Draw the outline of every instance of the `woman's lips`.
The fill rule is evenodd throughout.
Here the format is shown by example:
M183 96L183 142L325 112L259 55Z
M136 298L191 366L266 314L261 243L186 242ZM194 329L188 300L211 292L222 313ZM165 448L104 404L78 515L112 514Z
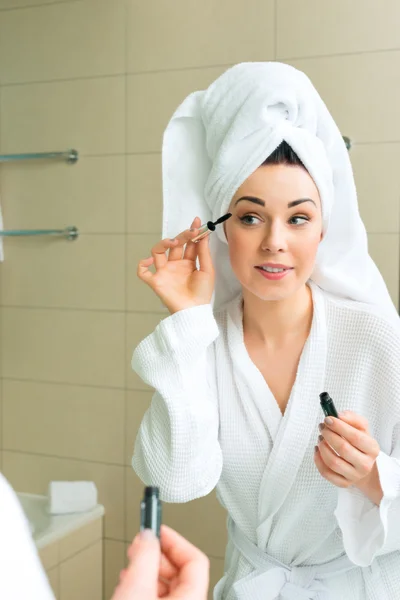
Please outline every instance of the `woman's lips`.
M288 267L284 265L270 263L260 266L255 267L260 273L263 277L269 280L281 280L290 273L293 269L292 267ZM277 270L275 271L265 270L265 268L272 269Z

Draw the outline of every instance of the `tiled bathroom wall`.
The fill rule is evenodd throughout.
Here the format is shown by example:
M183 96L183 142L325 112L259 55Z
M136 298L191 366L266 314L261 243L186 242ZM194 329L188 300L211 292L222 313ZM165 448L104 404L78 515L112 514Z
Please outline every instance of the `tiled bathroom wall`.
M57 162L9 163L0 167L0 199L6 228L60 228L73 224L81 230L79 240L71 242L54 238L5 240L5 261L0 267L0 340L1 410L0 457L4 473L18 490L44 494L49 479L94 479L107 512L105 524L105 599L109 598L125 558L126 546L138 529L138 502L143 489L129 465L135 434L152 392L130 371L131 350L166 314L157 299L136 277L136 264L161 234L160 148L162 131L175 107L190 92L205 87L232 63L249 60L282 60L303 69L315 82L342 131L355 142L351 152L359 193L360 207L369 235L371 252L387 282L394 301L398 303L399 273L400 119L400 36L400 4L394 0L313 1L281 0L176 0L169 2L162 0L0 0L0 153L14 153L77 149L81 156L76 166ZM225 514L212 496L184 505L166 505L164 519L207 552L211 559L213 584L222 574L225 539Z

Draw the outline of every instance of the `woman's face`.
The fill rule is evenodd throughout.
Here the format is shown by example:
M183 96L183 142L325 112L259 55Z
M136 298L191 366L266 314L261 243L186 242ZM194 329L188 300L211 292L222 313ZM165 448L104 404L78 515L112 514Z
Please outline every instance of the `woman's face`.
M284 165L266 165L259 168L247 179L237 191L231 202L229 210L233 215L224 225L229 247L230 260L234 272L243 287L259 299L273 301L284 299L292 295L305 285L313 270L318 246L322 238L322 225L321 204L317 188L308 172L303 167Z

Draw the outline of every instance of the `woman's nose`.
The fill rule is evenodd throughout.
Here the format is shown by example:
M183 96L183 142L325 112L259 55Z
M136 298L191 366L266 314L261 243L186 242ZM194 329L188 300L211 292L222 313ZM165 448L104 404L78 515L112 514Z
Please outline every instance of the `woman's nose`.
M263 251L268 251L272 253L281 252L285 251L287 247L287 243L285 231L283 226L279 223L270 224L262 242L262 247Z

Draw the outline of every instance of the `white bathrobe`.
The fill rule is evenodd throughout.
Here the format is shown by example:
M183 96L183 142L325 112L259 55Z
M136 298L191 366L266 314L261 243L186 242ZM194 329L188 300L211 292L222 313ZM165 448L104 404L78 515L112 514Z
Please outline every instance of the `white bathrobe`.
M213 593L216 600L316 599L321 600L400 600L400 338L397 327L370 306L333 296L310 283L313 295L314 313L311 331L302 353L296 378L286 410L283 416L263 377L250 358L243 342L241 296L213 314L210 304L188 309L167 317L135 350L131 366L156 392L140 427L133 457L133 467L144 483L160 486L162 499L168 502L186 502L208 494L216 485L219 499L228 512L229 535L224 576ZM319 393L328 391L339 410L351 410L368 418L371 432L382 448L377 463L384 496L379 508L355 488L340 489L321 477L314 463L314 448L319 434L318 425L324 417L319 404Z
M16 495L5 478L0 472L0 600L55 600L54 596L39 558L38 553L30 532L29 525Z

